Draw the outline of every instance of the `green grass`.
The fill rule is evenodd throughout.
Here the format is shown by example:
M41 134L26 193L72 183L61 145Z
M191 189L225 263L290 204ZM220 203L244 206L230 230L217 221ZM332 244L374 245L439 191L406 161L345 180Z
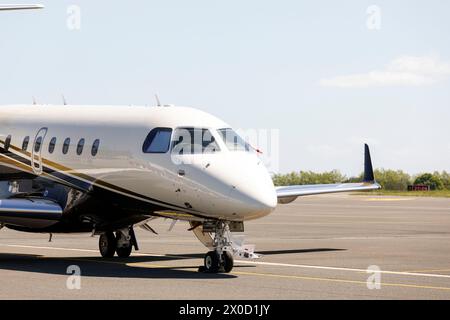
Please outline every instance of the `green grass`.
M382 190L375 190L377 191L361 192L355 194L360 195L374 195L395 196L399 196L420 197L439 197L450 198L450 190L445 190L423 191L404 191Z

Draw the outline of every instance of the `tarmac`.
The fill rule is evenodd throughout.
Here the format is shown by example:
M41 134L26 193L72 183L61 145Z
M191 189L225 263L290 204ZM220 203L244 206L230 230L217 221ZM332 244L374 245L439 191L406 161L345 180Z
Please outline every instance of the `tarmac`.
M302 197L290 204L280 206L266 218L245 222L246 243L256 244L256 251L264 256L257 260L235 259L235 267L230 274L205 274L197 271L207 250L188 229L188 223L179 221L169 233L171 221L163 219L152 221L151 225L160 235L137 229L140 250L127 259L116 258L102 259L98 252L98 236L92 237L88 234L54 234L52 242L48 242L48 235L20 233L3 228L0 232L0 299L223 299L227 300L242 299L450 299L450 199L438 198L367 196L341 194L335 195Z

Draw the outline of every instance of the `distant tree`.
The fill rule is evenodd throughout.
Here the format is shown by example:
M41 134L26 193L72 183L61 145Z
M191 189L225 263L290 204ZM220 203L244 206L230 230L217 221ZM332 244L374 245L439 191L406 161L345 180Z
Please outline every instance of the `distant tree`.
M391 190L400 191L407 190L407 186L411 183L411 176L408 174L400 170L395 170L377 169L373 171L376 180L381 186L385 190ZM363 177L363 173L361 173L359 177L354 177L350 178L347 182L357 182L362 181Z
M442 173L435 172L435 175L439 176L439 177L443 184L444 189L450 190L450 173L449 173L445 171L440 172Z
M408 185L413 184L422 184L429 185L431 189L450 189L450 173L444 171L440 173L436 172L432 174L428 173L422 174L414 178L401 170L377 169L374 172L375 178L384 190L389 190L402 191L407 190ZM359 176L348 178L337 170L320 173L309 171L292 172L287 174L277 174L273 176L274 184L278 186L283 185L325 184L331 183L352 182L357 182L361 181L363 177L362 172Z
M441 179L438 174L425 173L420 175L415 179L414 184L420 184L427 185L429 186L431 190L440 190L444 189L444 185Z
M274 184L278 186L283 185L296 185L315 184L319 184L340 183L346 181L347 178L338 171L334 170L329 172L317 173L311 171L307 171L293 172L286 174L277 174L273 176Z

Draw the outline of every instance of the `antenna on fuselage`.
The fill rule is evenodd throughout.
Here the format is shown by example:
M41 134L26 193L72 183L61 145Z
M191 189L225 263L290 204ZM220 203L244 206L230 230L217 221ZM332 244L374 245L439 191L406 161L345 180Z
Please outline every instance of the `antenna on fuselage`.
M37 104L36 100L34 96L32 96L32 101L33 105L37 105Z
M62 95L63 105L67 105L67 103L64 95Z
M155 94L156 102L157 102L157 106L160 107L162 106L158 96L159 95Z

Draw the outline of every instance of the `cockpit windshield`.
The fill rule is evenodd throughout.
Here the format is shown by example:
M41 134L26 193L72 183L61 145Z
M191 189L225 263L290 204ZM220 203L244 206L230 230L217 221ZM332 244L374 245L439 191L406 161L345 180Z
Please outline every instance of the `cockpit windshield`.
M220 149L214 137L209 129L199 128L188 128L177 128L173 137L172 144L172 153L179 154L193 154L210 153L214 153L220 151Z
M224 129L219 129L218 131L221 136L222 137L225 144L230 151L245 151L249 152L253 150L254 149L233 130L234 129L228 128L222 128Z

